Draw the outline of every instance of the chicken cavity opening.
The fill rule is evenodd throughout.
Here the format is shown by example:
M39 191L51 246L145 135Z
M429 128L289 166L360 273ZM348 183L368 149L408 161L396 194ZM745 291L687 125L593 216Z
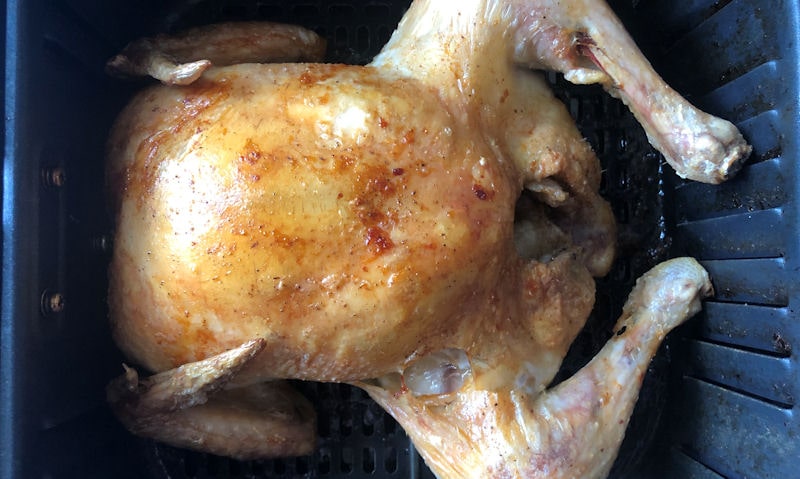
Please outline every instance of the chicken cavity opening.
M551 208L537 200L530 191L524 190L517 201L515 212L514 232L513 236L517 254L524 259L531 259L543 262L548 262L571 245L571 238L550 220L548 213Z

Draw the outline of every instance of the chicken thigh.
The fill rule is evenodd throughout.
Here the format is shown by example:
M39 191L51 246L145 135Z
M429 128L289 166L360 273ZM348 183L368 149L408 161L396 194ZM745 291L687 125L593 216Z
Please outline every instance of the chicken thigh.
M731 176L750 150L732 124L699 112L662 83L600 0L415 2L380 55L367 67L308 63L257 64L248 62L292 59L313 60L320 54L319 39L302 29L277 25L229 24L135 42L109 64L110 71L127 75L150 74L166 84L145 89L121 113L109 138L107 179L116 232L109 278L109 306L114 339L131 361L157 375L143 380L131 369L108 387L109 400L125 424L135 432L183 446L243 458L306 453L313 444L313 414L276 380L288 379L358 383L402 423L441 477L460 477L458 470L435 455L444 445L425 438L463 436L458 450L493 448L501 435L504 444L476 477L530 475L565 465L560 451L574 447L596 448L569 460L575 470L607 471L639 384L642 369L665 332L697 309L699 296L710 289L701 267L687 261L657 271L633 297L618 336L588 368L555 390L544 392L594 303L594 277L606 274L614 257L615 225L609 205L599 196L600 164L564 109L532 68L556 68L574 82L600 82L632 108L653 142L682 176L714 183ZM264 55L254 37L290 39ZM531 192L536 204L514 215L523 188ZM599 427L581 443L561 430ZM243 54L230 53L243 43L256 46ZM255 404L279 396L269 411Z

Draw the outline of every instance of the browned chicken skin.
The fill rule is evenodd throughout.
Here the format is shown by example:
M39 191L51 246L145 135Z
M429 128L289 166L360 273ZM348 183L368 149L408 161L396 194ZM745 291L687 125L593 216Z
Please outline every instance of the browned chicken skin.
M601 359L553 392L543 393L594 304L594 276L606 274L614 257L615 225L609 206L598 194L600 175L598 160L540 77L523 66L559 67L572 81L600 81L629 104L680 174L712 183L729 176L750 150L732 125L694 110L654 75L605 6L598 1L467 1L455 2L416 1L381 54L365 67L306 63L221 65L227 62L318 56L320 40L296 27L227 24L132 44L109 67L123 74L149 74L175 86L154 86L140 93L121 114L110 136L107 179L116 226L114 254L110 268L109 304L114 337L129 359L160 377L141 381L131 370L109 387L109 398L126 425L139 434L234 457L258 457L306 452L314 415L284 408L284 422L265 420L254 434L241 434L240 426L260 410L227 414L223 402L253 405L253 398L269 396L264 382L287 378L358 383L399 419L441 477L459 477L460 472L436 458L420 420L445 436L460 428L512 430L498 462L486 463L478 476L525 477L550 469L551 448L570 447L558 439L538 440L557 419L582 427L600 417L626 419L636 395L639 374L665 332L697 309L699 293L710 289L701 267L681 262L692 278L654 273L664 291L672 291L671 278L690 293L670 296L669 327L648 312L665 301L658 291L634 296L628 314L642 323L617 341L643 350L625 361ZM596 478L605 473L624 429L601 421L595 440L580 447L604 444L603 453L576 456L570 467ZM276 52L238 56L225 51L253 34L297 39ZM597 402L618 370L625 393L584 414L557 404ZM489 421L493 398L533 410ZM515 207L524 188L537 200L515 224ZM454 448L492 448L497 438L481 434ZM280 448L287 436L304 443L295 452ZM519 466L531 453L545 462L544 466ZM661 100L646 105L638 98L643 90ZM171 424L175 435L159 432L158 421ZM191 44L203 45L201 56L192 55Z

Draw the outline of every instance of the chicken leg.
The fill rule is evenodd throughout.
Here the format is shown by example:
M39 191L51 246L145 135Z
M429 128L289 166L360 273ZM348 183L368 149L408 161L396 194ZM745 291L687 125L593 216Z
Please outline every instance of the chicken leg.
M628 106L644 128L650 142L660 151L679 176L706 183L720 183L735 174L751 150L733 124L698 110L667 85L652 68L606 3L600 0L579 0L549 1L511 0L512 15L517 19L511 27L514 31L514 61L535 68L545 68L562 72L567 80L578 84L601 83L609 93L620 98Z
M456 95L474 95L502 89L503 77L502 67L491 62L507 61L500 52L507 52L515 64L529 68L560 71L571 82L580 84L601 83L609 93L622 99L643 126L649 139L681 177L708 183L718 183L734 175L751 150L734 125L698 110L667 85L644 57L613 12L603 0L468 0L457 2L439 2L432 0L417 0L412 6L390 42L373 64L394 68L411 75L427 74L435 76ZM501 85L493 90L480 83L490 77ZM461 61L471 53L474 63ZM449 30L447 35L442 35L443 26Z
M447 395L431 396L421 395L406 384L405 378L390 377L358 384L400 422L433 471L441 478L488 478L492 477L559 478L602 478L608 474L622 439L648 364L668 332L699 311L701 299L712 292L708 274L695 260L680 258L660 264L639 279L623 309L623 313L615 328L616 333L593 360L571 378L550 390L540 393L520 385L498 390L488 390L477 387L465 358L447 363L449 382L462 388ZM463 379L453 383L453 376Z

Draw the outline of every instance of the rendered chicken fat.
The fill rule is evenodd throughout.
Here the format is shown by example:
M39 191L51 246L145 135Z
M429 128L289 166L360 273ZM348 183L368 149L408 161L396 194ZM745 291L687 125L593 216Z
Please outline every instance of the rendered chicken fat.
M597 158L535 68L557 69L574 81L598 81L629 105L653 142L682 176L716 184L734 173L750 151L734 125L696 110L658 77L601 0L415 0L382 52L367 66L320 64L323 41L303 28L272 24L222 24L134 42L109 63L109 71L123 75L151 75L164 83L141 91L119 115L108 141L107 182L116 231L109 276L109 312L115 341L132 362L157 374L143 379L131 369L108 386L108 401L132 432L180 446L244 459L308 453L313 448L314 416L309 405L281 379L347 382L362 387L403 426L438 477L604 477L613 462L649 359L666 333L696 311L700 300L711 292L707 274L693 259L678 259L656 267L637 284L617 328L626 332L613 338L597 359L555 389L546 389L595 302L594 277L606 274L614 258L616 231L611 207L598 193L601 174ZM272 60L311 62L263 64Z

